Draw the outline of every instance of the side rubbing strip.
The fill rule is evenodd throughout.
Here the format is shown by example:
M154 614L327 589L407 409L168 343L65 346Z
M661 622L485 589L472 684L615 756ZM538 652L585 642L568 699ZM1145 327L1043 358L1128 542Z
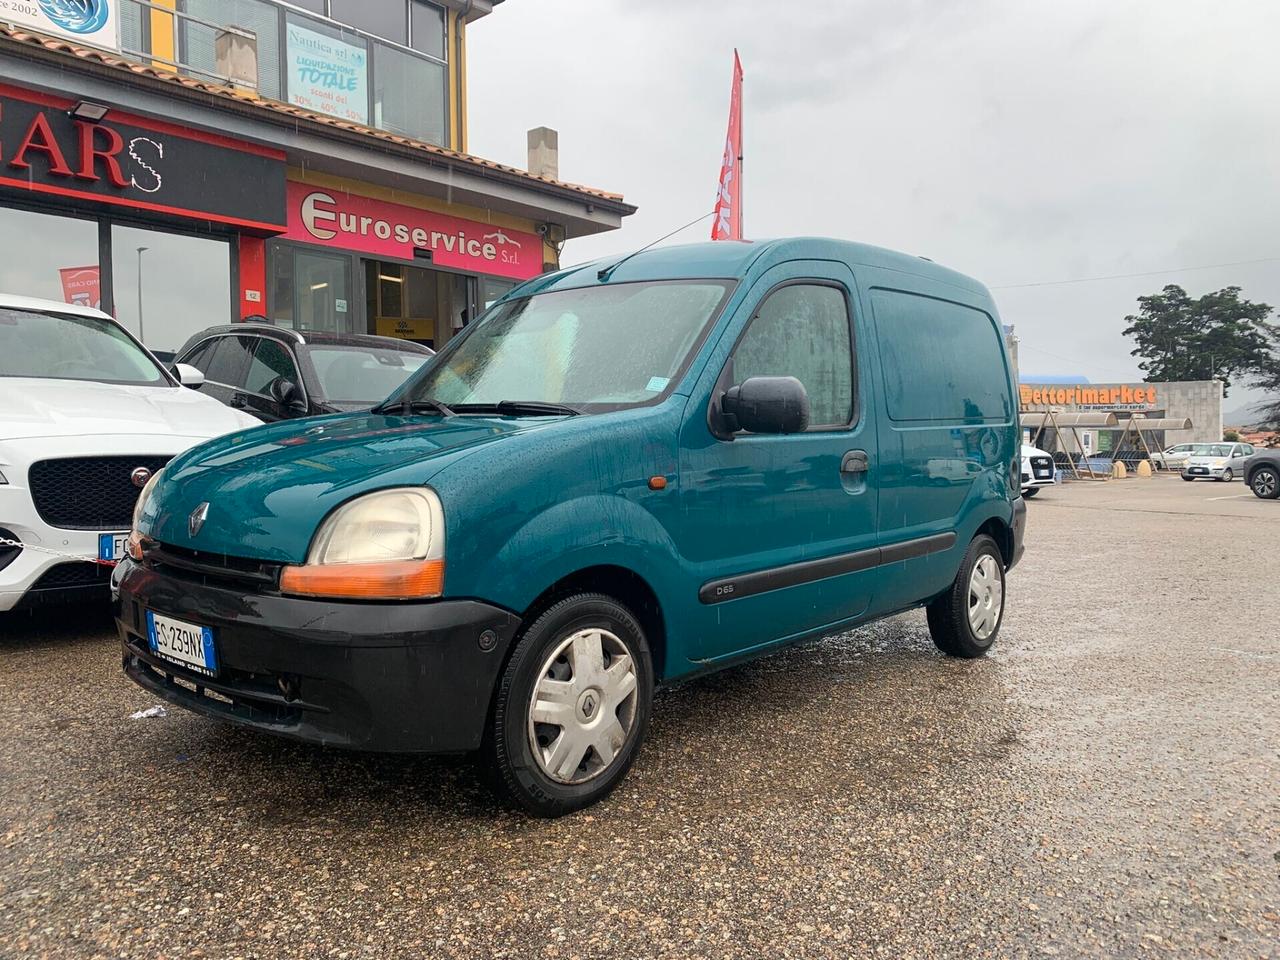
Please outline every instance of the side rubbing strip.
M949 549L956 543L955 533L946 533L870 549L743 574L706 583L699 589L699 599L704 604L712 604L863 570L886 564L919 557Z

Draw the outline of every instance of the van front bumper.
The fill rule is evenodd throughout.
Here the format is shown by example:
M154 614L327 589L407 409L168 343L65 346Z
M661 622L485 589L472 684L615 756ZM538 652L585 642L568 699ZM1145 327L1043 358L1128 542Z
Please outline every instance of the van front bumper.
M370 603L294 598L173 578L128 561L119 580L118 628L123 645L123 669L129 677L156 696L198 713L289 738L327 745L382 752L445 753L472 751L480 746L497 677L520 622L514 613L472 600ZM147 640L147 610L213 629L218 675L207 677L152 653Z

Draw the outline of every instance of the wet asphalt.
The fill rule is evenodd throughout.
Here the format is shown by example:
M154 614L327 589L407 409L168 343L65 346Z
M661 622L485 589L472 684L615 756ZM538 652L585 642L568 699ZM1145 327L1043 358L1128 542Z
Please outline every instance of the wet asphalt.
M0 956L173 958L702 957L1280 957L1280 503L1253 500L1239 484L1188 484L1161 478L1055 488L1030 502L1027 558L1010 576L1008 613L997 648L982 662L952 662L935 653L920 612L793 650L659 694L648 742L633 772L613 797L585 813L546 823L498 808L465 760L357 756L277 741L171 709L163 719L128 719L156 701L124 679L105 608L0 618Z

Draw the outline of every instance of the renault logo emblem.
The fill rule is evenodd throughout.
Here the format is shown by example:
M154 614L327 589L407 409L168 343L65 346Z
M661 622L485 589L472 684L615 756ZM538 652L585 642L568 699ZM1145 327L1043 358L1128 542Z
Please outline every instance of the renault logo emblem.
M133 469L130 475L130 479L133 485L138 488L144 488L152 475L152 471L146 467L140 466Z
M197 535L202 527L207 517L209 509L209 502L203 502L191 513L188 519L188 527L191 537Z

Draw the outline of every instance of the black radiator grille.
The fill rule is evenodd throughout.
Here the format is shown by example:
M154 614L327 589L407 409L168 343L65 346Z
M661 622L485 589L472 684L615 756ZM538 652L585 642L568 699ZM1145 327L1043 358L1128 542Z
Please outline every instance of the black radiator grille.
M136 468L143 467L154 473L168 462L169 456L111 456L51 459L35 462L29 470L28 481L35 507L41 518L51 526L68 529L124 530L129 528L135 503L140 490L130 477Z

